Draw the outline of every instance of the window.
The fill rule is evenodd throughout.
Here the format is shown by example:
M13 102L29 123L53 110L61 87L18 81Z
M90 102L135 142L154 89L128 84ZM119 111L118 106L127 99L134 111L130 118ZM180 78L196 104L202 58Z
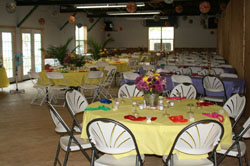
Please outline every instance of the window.
M13 45L12 40L12 33L10 32L2 32L2 42L1 40L2 54L3 64L6 70L8 78L14 77L13 76L13 57L12 59L13 52L12 43Z
M76 54L82 55L83 54L87 52L87 27L85 26L80 27L80 28L77 26L76 25L75 32L75 46L77 47L76 50Z
M174 45L174 27L150 27L149 30L149 51L173 51Z

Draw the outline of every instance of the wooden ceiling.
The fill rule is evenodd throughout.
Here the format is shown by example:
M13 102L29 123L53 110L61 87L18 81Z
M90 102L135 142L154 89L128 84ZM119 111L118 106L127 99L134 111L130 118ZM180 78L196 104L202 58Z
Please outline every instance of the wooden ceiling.
M106 12L121 11L126 11L126 8L121 8L99 9L77 9L75 5L84 4L107 3L127 3L132 1L130 0L118 0L114 1L108 0L15 0L18 7L19 6L26 6L47 5L51 5L60 6L60 12L63 13L75 13L82 12L86 13L88 17L113 17L111 16L106 15ZM137 7L137 11L154 10L160 10L161 12L161 16L195 16L201 15L201 13L199 7L200 3L204 1L204 0L174 0L173 4L168 4L163 1L165 0L137 0L133 2L144 2L146 6L142 7ZM221 9L221 4L226 4L230 1L228 0L205 0L209 2L210 2L211 6L211 10L206 14L211 15L213 15L220 14L222 10ZM176 6L177 6L180 5L183 7L183 11L181 13L177 13L176 10Z

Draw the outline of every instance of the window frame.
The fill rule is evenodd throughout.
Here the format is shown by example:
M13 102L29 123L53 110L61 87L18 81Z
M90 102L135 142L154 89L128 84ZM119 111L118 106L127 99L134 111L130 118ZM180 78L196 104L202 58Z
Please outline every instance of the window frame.
M78 28L77 25L76 25L74 29L74 46L77 47L77 42L78 40L78 42L83 41L84 45L83 50L84 48L83 53L80 53L80 55L88 53L87 52L87 26L83 26L81 28L83 27L84 29L84 39L83 40L79 40L75 39L77 38L76 35L76 29ZM80 48L76 48L76 53L77 51L77 50Z
M162 40L166 40L166 39L163 39L162 36L162 28L166 28L166 26L150 26L152 27L148 27L148 52L160 52L165 50L162 50ZM159 39L149 39L150 34L149 33L149 29L151 28L161 28L161 38ZM155 50L150 50L150 40L160 40L160 43L161 47L159 51ZM174 52L175 50L175 27L173 26L168 26L173 28L173 34L174 32L173 37L172 41L173 39L173 50L167 51L168 52ZM172 39L167 39L167 40L171 40Z

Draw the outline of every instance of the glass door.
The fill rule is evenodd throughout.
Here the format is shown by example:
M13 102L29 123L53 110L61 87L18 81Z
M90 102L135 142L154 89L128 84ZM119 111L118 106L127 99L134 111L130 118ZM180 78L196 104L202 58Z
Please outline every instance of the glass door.
M41 31L36 30L26 30L22 32L22 44L23 62L23 79L27 79L28 77L28 72L30 71L41 72L42 70L42 53L41 49L42 45L42 38Z
M13 49L14 41L14 34L13 30L8 30L0 29L0 59L2 60L3 64L3 66L5 69L10 82L13 82L14 80L14 69L15 71L14 62L14 47Z

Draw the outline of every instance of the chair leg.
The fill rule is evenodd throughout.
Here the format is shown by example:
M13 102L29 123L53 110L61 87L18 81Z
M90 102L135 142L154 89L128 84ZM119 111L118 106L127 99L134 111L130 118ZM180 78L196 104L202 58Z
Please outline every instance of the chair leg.
M237 143L238 157L240 166L243 166L241 152L239 143Z
M245 152L244 159L245 157L246 166L248 166L249 165L248 160L247 152Z
M59 163L60 166L61 166L61 164L59 160L58 159L58 158L60 151L60 147L61 149L60 144L60 140L59 140L57 148L56 155L54 162L54 166L58 165L57 164L58 161Z

